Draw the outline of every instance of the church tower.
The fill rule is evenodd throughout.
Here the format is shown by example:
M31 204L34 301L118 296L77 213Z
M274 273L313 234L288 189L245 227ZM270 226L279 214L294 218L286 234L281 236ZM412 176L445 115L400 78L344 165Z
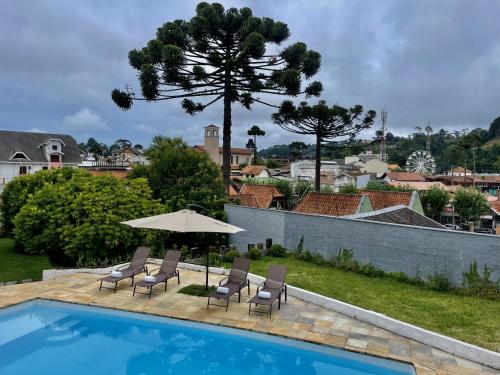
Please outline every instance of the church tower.
M204 144L205 150L213 161L220 166L222 164L222 160L219 151L219 127L213 125L209 125L205 127Z

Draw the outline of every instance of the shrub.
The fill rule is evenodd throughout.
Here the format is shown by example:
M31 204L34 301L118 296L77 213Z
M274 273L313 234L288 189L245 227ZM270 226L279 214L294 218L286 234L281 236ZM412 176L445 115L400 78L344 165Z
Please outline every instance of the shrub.
M301 236L301 237L297 246L297 251L298 253L302 253L304 249L304 236Z
M235 260L234 259L240 256L239 252L235 250L230 250L223 256L223 260L226 262L231 263Z
M220 255L216 253L209 253L209 262L210 266L218 267L222 266L220 265L222 264Z
M446 268L441 271L436 270L435 268L434 274L428 278L428 285L431 289L439 291L448 291L452 289L450 282L447 275L447 271Z
M25 252L33 254L47 253L54 263L68 265L80 265L105 263L120 257L129 258L137 246L150 243L152 237L159 231L148 231L131 228L119 223L122 221L162 213L165 209L160 203L151 197L151 191L145 179L121 180L109 175L95 177L89 174L76 175L70 180L45 185L33 194L15 217L14 222L15 227L14 231L15 239Z
M248 258L252 259L253 260L257 260L262 258L262 252L260 249L256 248L251 248L248 252L247 254Z
M285 257L286 255L287 249L281 245L279 244L274 244L269 250L268 248L267 254L272 257Z
M73 178L80 178L84 176L90 176L90 173L74 168L63 168L61 169L42 170L34 174L25 175L16 177L9 183L5 187L0 196L0 206L2 217L2 224L5 231L10 232L14 226L13 222L15 217L33 194L46 185L67 181Z
M495 282L490 279L492 270L485 265L484 268L483 275L480 274L478 270L477 261L475 260L469 265L469 271L463 273L463 285L464 293L470 295L499 300L500 298L500 279Z

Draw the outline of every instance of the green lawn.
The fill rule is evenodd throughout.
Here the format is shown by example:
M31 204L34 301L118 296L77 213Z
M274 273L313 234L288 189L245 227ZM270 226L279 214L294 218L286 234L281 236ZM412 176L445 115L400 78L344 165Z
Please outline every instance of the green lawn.
M500 302L433 291L386 278L375 278L344 271L326 266L321 266L290 258L266 258L251 263L251 272L264 276L270 263L286 263L289 267L287 279L288 284L308 290L364 308L382 313L388 316L492 350L500 351Z
M42 276L42 270L52 268L52 267L46 255L27 255L15 252L14 249L14 242L12 239L4 238L0 238L0 282L13 281L19 281L26 279L41 280Z

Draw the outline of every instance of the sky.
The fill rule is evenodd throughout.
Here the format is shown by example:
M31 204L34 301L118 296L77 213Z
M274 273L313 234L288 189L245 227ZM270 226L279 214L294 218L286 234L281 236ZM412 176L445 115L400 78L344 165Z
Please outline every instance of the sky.
M287 23L292 35L283 45L299 41L322 54L321 71L312 79L321 81L325 89L321 97L329 103L349 106L359 104L379 112L382 107L387 111L388 131L403 136L429 121L434 129L487 128L493 119L500 115L500 0L332 0L256 1L220 1L226 8L248 6L256 16L272 18ZM109 144L120 138L130 139L133 143L148 145L154 135L181 136L191 145L203 143L203 126L222 123L222 106L220 102L194 117L184 113L178 100L152 103L138 102L128 111L121 111L110 99L110 90L128 85L139 89L135 72L128 64L128 50L142 48L155 34L157 28L167 21L192 18L197 1L179 0L150 0L146 1L112 0L69 1L65 0L16 0L3 2L0 14L0 129L72 134L79 142L92 137ZM271 121L272 108L256 104L250 112L235 104L233 112L233 146L243 148L248 138L246 132L251 125L259 125L267 134L259 139L259 147L288 143L294 140L313 141L281 129ZM370 137L379 126L378 122L362 136ZM283 99L276 97L276 105Z

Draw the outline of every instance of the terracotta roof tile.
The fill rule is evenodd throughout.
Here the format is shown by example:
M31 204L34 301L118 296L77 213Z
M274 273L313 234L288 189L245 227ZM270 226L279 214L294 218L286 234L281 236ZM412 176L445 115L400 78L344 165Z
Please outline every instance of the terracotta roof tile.
M382 191L363 191L362 194L368 195L371 201L374 210L382 209L388 207L400 205L409 206L412 198L413 192L404 192Z
M244 175L259 175L262 171L266 169L266 167L265 166L257 165L247 165L241 170L241 174Z
M449 190L448 187L441 182L431 181L392 181L387 184L391 186L402 187L406 187L420 191L424 191L428 190L433 187L437 187L444 190Z
M255 195L251 194L239 194L238 197L240 205L250 207L259 208Z
M391 180L404 181L426 181L425 177L420 174L416 172L387 172L386 171L385 176L389 177Z
M274 198L283 198L283 196L274 186L270 185L244 184L240 192L240 197L243 195L253 195L256 201L257 207L262 208L269 208Z
M361 200L364 196L357 194L347 194L325 193L321 193L313 192L306 195L295 209L294 211L300 213L324 215L335 216L342 216L351 215L357 213Z
M229 197L233 198L238 196L238 193L235 188L231 185L229 185Z

